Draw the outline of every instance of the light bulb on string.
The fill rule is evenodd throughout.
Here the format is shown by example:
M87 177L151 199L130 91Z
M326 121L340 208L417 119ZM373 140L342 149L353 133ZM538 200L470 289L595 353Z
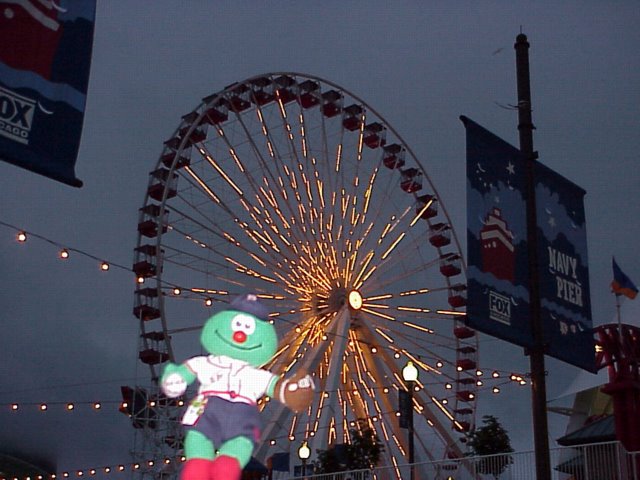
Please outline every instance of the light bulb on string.
M27 236L26 232L23 231L19 231L16 236L16 238L19 243L23 243L26 242L27 238Z
M70 255L69 251L65 248L63 248L59 253L59 257L62 259L68 259Z
M100 264L100 267L101 271L108 271L110 268L110 266L108 262L104 261Z

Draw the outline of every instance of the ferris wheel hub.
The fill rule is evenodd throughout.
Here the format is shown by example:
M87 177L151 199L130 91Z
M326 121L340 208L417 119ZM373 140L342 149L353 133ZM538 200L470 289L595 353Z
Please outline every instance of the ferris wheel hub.
M363 304L363 300L362 296L358 290L351 290L348 295L348 303L351 308L355 310L359 310L362 306Z

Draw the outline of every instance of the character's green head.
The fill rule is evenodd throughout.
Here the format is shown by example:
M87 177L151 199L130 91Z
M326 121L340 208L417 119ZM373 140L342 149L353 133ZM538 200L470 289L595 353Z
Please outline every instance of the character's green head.
M277 337L275 329L268 321L268 311L252 293L238 297L232 301L228 310L221 311L208 319L201 333L201 344L211 355L224 355L235 359L244 361L256 367L263 365L272 358L277 349Z

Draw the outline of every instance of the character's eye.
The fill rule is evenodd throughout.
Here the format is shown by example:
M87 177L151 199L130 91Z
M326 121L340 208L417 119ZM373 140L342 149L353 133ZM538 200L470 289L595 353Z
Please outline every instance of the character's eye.
M246 335L250 335L255 332L256 326L255 319L251 316L243 314L238 314L233 318L232 323L232 332L240 331L244 332Z

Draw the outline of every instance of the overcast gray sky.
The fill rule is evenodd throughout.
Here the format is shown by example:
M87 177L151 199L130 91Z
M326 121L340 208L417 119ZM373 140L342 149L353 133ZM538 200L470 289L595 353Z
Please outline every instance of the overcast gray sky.
M535 146L542 162L584 188L594 324L608 323L614 315L614 299L609 292L612 254L629 277L640 283L640 261L637 251L640 228L640 176L638 172L640 83L640 5L637 1L491 2L460 1L396 2L371 1L279 2L145 1L106 0L98 2L92 68L83 134L76 171L85 186L77 190L0 162L0 220L130 267L136 240L137 213L143 202L149 171L153 169L166 139L201 99L237 81L262 73L281 71L304 72L330 80L363 98L397 130L429 172L461 238L465 230L465 137L458 115L465 114L517 146L516 112L500 107L516 103L514 38L521 30L529 37ZM59 471L128 462L134 431L113 402L97 413L84 406L75 411L36 413L34 406L12 414L6 405L11 402L119 401L119 386L145 377L147 371L136 366L138 325L132 315L134 276L117 268L100 273L96 262L76 255L62 263L54 246L36 239L24 245L16 244L12 230L0 226L0 319L0 446L57 458ZM479 416L491 412L504 422L517 449L531 449L529 390L507 387L498 401L489 394L480 400ZM483 368L529 370L521 350L484 336L480 354ZM577 374L577 370L548 359L548 397L560 394ZM553 439L563 434L565 418L549 415Z

